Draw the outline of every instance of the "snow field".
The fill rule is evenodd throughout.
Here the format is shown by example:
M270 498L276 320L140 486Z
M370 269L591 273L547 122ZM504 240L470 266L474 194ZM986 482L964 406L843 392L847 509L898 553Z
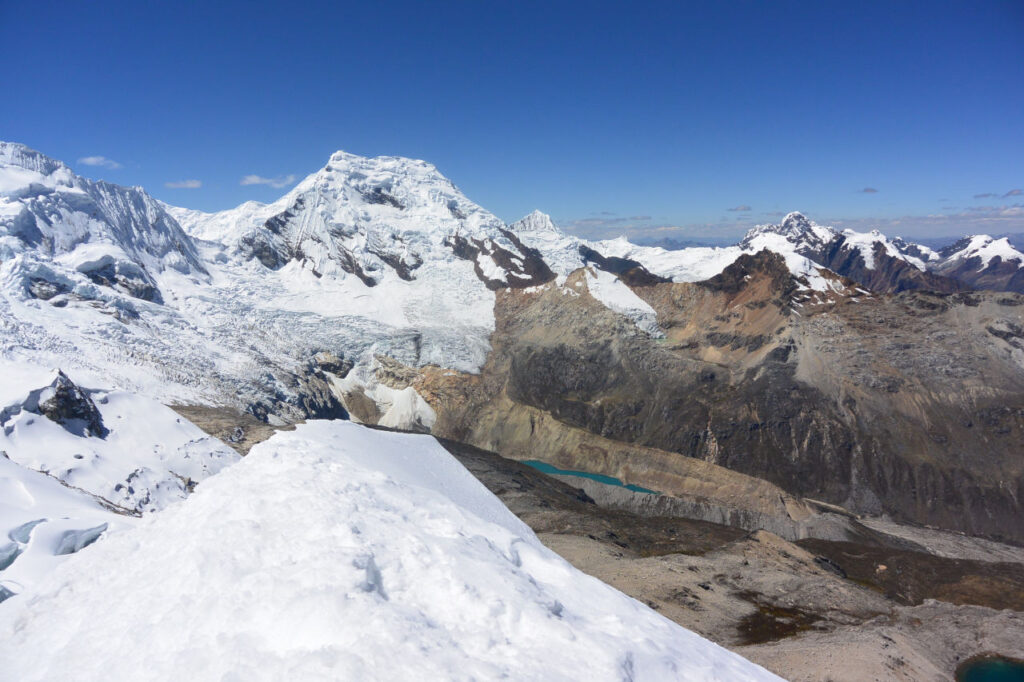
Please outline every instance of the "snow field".
M775 676L680 627L606 585L579 572L541 545L532 533L430 437L380 432L346 422L310 422L257 446L245 460L202 484L187 501L139 521L134 529L107 536L59 567L34 595L0 611L0 655L7 675L19 680L179 679L210 680L347 679L688 680L771 680Z

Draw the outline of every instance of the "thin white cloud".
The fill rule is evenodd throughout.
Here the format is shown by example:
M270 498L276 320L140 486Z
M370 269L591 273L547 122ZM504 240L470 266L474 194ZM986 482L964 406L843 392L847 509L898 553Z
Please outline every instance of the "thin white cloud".
M195 179L189 179L185 180L172 182L166 182L165 185L167 188L178 189L199 189L202 185L202 181Z
M287 186L295 182L296 176L292 174L270 178L263 177L255 174L251 174L242 178L240 184L244 186L251 185L266 185L279 189Z
M89 156L78 159L78 163L82 165L104 167L110 169L118 169L122 167L120 163L102 156Z

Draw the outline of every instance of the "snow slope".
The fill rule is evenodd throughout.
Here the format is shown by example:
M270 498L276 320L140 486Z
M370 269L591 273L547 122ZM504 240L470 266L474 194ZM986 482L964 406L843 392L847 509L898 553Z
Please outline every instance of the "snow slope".
M139 513L159 510L187 496L193 485L240 459L236 453L166 407L150 399L119 391L84 389L52 370L26 363L0 360L0 598L28 590L61 562L102 535L131 525ZM79 390L65 395L63 410L47 409L46 404L54 399L57 382ZM81 417L84 409L93 409L102 423L97 434L83 428ZM72 372L80 384L84 379Z
M343 422L310 422L257 446L244 461L205 483L187 501L142 520L133 529L106 537L62 565L34 595L0 611L0 655L6 676L24 681L61 679L242 680L322 679L711 680L776 680L774 675L678 626L643 605L575 569L541 545L529 530L430 437L386 433Z
M19 465L5 457L0 457L0 603L0 611L16 602L6 600L31 588L71 555L104 533L130 526L135 521L133 517L117 513L89 494L67 487L52 477Z
M642 299L631 289L613 274L594 268L588 268L585 281L589 293L608 308L632 320L639 329L656 338L664 337L664 333L658 328L656 312L647 302Z
M20 396L0 405L0 448L10 460L25 467L47 473L67 485L88 492L124 509L136 512L154 511L186 496L188 481L199 482L238 460L240 456L218 440L209 436L169 408L151 399L120 391L86 390L109 432L103 436L79 434L36 412L22 409L31 390L49 387L57 372L0 360L0 374L4 377L0 397Z
M1016 262L1018 268L1024 268L1024 254L1013 247L1007 238L996 239L988 235L975 235L965 238L943 252L945 257L944 262L967 261L977 258L980 264L979 271L988 268L993 260L998 257L1003 262Z

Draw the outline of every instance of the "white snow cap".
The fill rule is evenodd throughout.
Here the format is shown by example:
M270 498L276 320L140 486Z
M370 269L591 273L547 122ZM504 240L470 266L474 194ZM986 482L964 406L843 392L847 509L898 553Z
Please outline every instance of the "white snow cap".
M832 240L836 235L835 229L820 225L810 220L802 213L794 211L787 214L779 224L761 224L750 229L740 243L741 247L748 248L752 242L765 235L780 235L798 249L804 248L815 249L820 247Z
M309 422L257 446L243 461L205 483L185 502L142 520L135 528L105 537L64 563L37 595L0 610L0 653L5 676L25 682L56 679L241 680L319 679L436 680L779 680L773 674L677 625L642 604L578 570L540 544L535 535L430 437L380 432L344 422Z
M535 209L534 211L515 222L510 225L511 230L518 233L523 232L558 232L558 228L554 224L549 215Z
M968 236L956 245L963 247L946 257L948 261L961 260L969 260L973 258L980 258L982 265L981 270L986 269L994 258L999 257L1003 262L1016 261L1019 267L1024 267L1024 254L1014 248L1006 237L998 239L985 234Z

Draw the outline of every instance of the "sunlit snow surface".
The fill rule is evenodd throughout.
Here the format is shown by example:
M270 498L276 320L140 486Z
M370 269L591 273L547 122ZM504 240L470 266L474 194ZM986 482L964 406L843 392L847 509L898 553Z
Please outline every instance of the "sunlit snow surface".
M664 333L659 328L657 324L656 311L613 274L593 268L588 268L586 282L588 290L593 297L600 301L609 309L631 319L637 327L653 337L663 337Z
M63 564L37 592L0 611L0 660L9 679L287 680L333 679L414 680L773 680L777 677L684 629L597 580L583 574L542 546L528 529L430 437L379 432L345 422L310 422L254 448L245 460L199 486L188 500L142 520L135 528L107 536Z
M1024 267L1024 254L1014 248L1010 243L1008 238L995 239L987 235L974 235L965 239L966 245L961 249L948 256L948 261L980 259L981 264L980 271L988 267L992 260L997 257L1004 262L1015 261L1018 268Z
M94 388L99 378L72 372L70 378L88 393L108 431L104 437L76 433L25 407L29 393L52 384L57 371L28 363L0 360L0 580L1 596L17 595L32 587L61 562L105 532L112 532L135 522L134 514L159 510L186 497L191 483L201 481L240 459L238 454L165 406L148 398L120 391Z

